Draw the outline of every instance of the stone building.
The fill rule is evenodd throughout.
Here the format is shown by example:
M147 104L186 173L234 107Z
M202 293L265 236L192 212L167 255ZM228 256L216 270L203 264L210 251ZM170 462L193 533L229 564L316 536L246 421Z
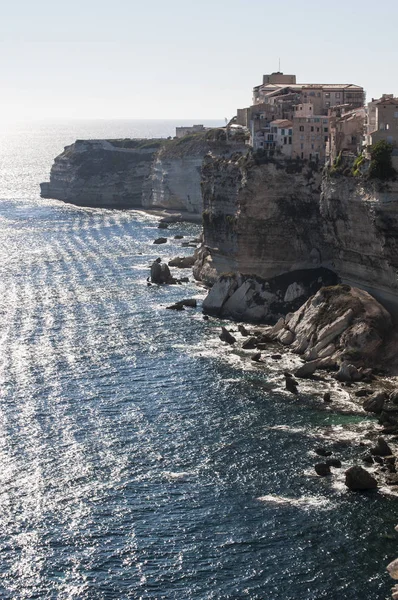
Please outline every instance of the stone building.
M197 125L190 126L186 126L176 127L176 136L177 138L181 138L187 135L188 135L205 131L205 128L203 124L195 124Z
M398 99L391 94L385 94L378 100L373 99L368 105L368 118L366 136L366 143L369 147L382 139L394 145L398 145Z
M307 103L298 106L293 119L293 124L292 157L317 162L324 162L326 155L326 147L329 137L329 116L314 114L314 105Z
M329 112L329 139L326 148L326 155L332 163L340 153L349 153L357 155L362 151L364 136L366 116L366 111L365 107L357 108L350 111L349 106L344 106L332 108Z

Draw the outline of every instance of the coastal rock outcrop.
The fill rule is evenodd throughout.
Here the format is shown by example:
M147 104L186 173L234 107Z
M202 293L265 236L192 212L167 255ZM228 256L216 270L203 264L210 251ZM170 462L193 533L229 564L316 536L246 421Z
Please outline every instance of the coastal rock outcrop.
M381 349L392 327L391 317L387 310L383 307L369 294L365 291L345 285L337 285L320 289L313 297L308 300L293 314L287 316L283 329L279 330L275 336L277 340L284 342L286 332L290 332L292 341L288 345L296 352L303 355L304 360L309 361L322 360L324 366L347 365L352 362L355 371L362 375L355 366L356 362L361 368L365 365L373 366L381 360ZM350 375L351 380L355 378L354 371Z
M145 180L149 177L154 157L159 148L160 140L147 141L131 140L123 144L121 140L77 140L74 144L67 146L61 154L55 158L50 175L50 181L41 184L41 197L57 199L84 206L115 208L136 208L142 206L142 189Z
M398 318L398 182L369 181L362 177L332 176L327 169L322 170L306 162L263 157L260 152L233 157L206 156L202 170L204 240L194 267L194 276L209 285L214 284L219 276L226 273L246 273L266 280L291 271L324 267L334 272L342 282L368 291ZM287 292L286 301L301 294L300 286L296 285Z
M377 482L375 478L365 469L358 465L356 465L349 468L345 473L345 484L350 490L355 491L363 491L375 489L377 488Z
M324 285L336 284L337 278L333 272L323 269L316 269L291 272L265 281L259 277L240 274L227 274L220 276L209 292L203 303L203 312L213 315L232 318L238 320L274 323L279 317L295 310Z
M183 212L186 218L199 221L202 212L201 169L203 158L210 151L216 155L228 155L239 150L243 152L248 151L242 142L225 139L225 132L216 129L175 140L154 139L78 140L69 146L55 159L51 170L50 181L41 184L41 196L47 198L52 198L83 206L88 206L125 209L130 208L163 209Z

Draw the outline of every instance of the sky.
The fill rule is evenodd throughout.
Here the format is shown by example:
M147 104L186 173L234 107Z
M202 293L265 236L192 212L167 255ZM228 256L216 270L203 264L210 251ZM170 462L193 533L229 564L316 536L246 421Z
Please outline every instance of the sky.
M398 2L386 0L380 5L369 0L359 2L336 0L325 4L311 0L150 0L51 0L0 0L0 121L70 118L92 119L230 119L238 108L251 105L252 87L261 83L263 73L277 72L280 58L282 72L297 74L297 82L354 83L365 87L368 101L385 93L398 94L398 47L396 34L398 19Z

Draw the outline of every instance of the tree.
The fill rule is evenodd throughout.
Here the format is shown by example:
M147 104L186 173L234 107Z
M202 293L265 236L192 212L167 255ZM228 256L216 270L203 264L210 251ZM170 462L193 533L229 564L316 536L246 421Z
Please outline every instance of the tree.
M393 150L393 145L384 140L380 140L371 147L370 151L371 161L368 174L370 178L376 178L384 180L394 178L396 174L395 168L393 168L391 155Z

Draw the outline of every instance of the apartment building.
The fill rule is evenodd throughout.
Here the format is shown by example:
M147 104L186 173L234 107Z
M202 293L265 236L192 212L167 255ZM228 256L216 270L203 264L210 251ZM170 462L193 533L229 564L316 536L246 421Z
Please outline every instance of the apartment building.
M394 145L398 145L398 99L391 94L385 94L378 100L373 99L368 105L368 116L366 136L366 143L369 147L382 139Z
M292 152L291 157L318 162L324 162L326 155L326 146L329 139L329 117L321 114L315 114L314 105L307 103L298 106L293 119Z

